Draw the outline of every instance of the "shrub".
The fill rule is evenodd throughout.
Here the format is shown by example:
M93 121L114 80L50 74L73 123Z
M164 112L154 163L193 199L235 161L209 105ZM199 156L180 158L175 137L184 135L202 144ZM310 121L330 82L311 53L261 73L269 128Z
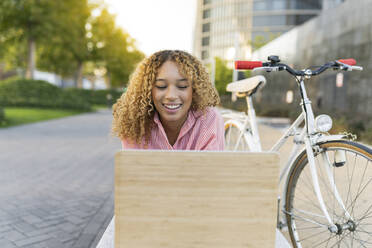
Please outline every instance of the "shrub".
M362 141L369 143L367 144L372 144L372 121L367 125L366 126L366 130L361 133L361 137L360 137Z
M65 89L65 91L72 95L76 96L91 104L103 105L107 105L107 104L111 105L116 102L116 100L120 97L123 92L115 89L101 90L90 90L86 89L68 88L69 89ZM111 99L110 101L107 97L109 93L111 95Z
M0 82L0 105L5 106L18 106L50 108L60 108L84 110L90 110L91 108L89 103L75 95L69 93L47 82L39 80L15 79L7 80Z
M4 109L0 107L0 125L4 123L5 121L5 114Z

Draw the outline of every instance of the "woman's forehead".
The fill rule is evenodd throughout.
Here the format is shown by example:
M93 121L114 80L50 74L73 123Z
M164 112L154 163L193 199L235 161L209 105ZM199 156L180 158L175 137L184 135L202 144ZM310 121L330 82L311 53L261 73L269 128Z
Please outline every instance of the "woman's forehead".
M187 77L188 75L187 70L184 65L180 64L175 61L167 60L169 61L165 61L158 69L157 72L157 76L166 75L176 75L184 77Z

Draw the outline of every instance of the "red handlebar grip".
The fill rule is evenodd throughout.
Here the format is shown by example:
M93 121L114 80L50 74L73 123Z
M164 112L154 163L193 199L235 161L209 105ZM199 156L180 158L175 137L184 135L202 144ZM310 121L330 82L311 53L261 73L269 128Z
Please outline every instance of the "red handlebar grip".
M257 67L262 67L262 62L260 61L235 61L235 69L244 69L249 70L253 69Z
M350 59L339 59L338 61L340 62L351 66L356 65L356 60L352 58L348 58Z

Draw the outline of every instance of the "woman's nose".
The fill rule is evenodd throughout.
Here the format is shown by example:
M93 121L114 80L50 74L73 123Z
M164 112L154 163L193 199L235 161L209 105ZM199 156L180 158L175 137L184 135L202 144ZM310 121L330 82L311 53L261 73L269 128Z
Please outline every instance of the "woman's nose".
M168 87L166 93L165 97L168 99L176 99L177 97L177 93L175 87L171 86L172 87Z

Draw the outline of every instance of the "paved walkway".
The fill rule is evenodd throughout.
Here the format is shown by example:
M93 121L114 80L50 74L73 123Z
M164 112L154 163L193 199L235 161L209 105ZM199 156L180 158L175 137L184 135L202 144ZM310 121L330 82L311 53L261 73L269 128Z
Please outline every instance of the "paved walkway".
M91 113L33 124L4 129L0 129L0 248L26 247L31 248L35 247L42 248L46 247L57 248L87 248L96 246L113 215L113 175L114 155L120 148L119 140L109 135L112 115L108 109L95 113ZM281 135L280 131L264 125L259 125L264 149L268 149L274 139Z
M118 140L110 136L111 113L108 109L95 113L91 113L55 120L4 129L0 129L0 248L24 247L31 248L35 247L42 248L46 247L55 248L84 248L95 247L113 214L113 154L121 148Z

